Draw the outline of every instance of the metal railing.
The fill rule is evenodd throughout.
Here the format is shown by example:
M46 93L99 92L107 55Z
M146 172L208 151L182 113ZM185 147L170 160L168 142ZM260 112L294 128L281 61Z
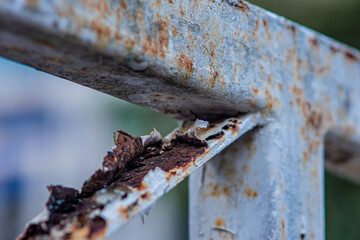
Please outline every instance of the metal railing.
M97 199L104 204L104 209L87 217L101 216L107 222L103 234L109 234L135 214L143 212L160 197L209 159L214 158L190 177L190 239L216 239L220 238L243 239L324 239L324 164L328 170L359 182L360 162L358 158L360 115L360 53L354 49L283 18L240 0L186 1L118 1L104 0L92 1L56 0L18 1L0 0L0 54L5 57L139 105L155 109L187 121L176 133L183 134L190 128L192 135L209 145L205 155L195 156L187 167L167 172L157 168L144 178L142 187L131 188L131 192L125 199L109 191L99 193ZM63 234L74 234L74 228L53 231ZM195 130L188 123L197 119L205 120L209 122L194 122ZM144 198L147 191L152 198ZM174 139L175 133L167 138ZM42 217L48 218L46 211Z

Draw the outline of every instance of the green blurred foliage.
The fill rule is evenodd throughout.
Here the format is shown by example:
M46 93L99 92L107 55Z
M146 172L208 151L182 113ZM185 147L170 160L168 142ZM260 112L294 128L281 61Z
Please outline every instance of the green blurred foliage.
M310 28L338 40L360 49L360 0L301 0L303 1L295 0L250 0L249 2L264 8Z
M360 188L358 184L348 182L326 172L325 177L326 184L325 187L326 215L326 235L328 240L360 240L360 230L359 226L360 222Z
M165 136L177 127L178 127L180 122L164 114L142 107L132 104L113 98L106 106L109 117L111 121L110 124L115 128L112 130L123 130L135 136L147 135L155 128L164 136ZM122 129L118 129L120 125Z

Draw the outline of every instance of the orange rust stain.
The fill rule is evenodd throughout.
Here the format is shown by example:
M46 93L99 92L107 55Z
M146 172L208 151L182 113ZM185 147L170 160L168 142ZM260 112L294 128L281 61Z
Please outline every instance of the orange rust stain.
M169 43L169 36L168 25L168 21L164 21L166 20L159 19L158 24L159 24L159 28L160 27L158 31L159 41L160 53L160 57L164 59L165 58L165 54L167 51ZM159 18L159 16L157 17Z
M185 12L181 4L180 7L180 13L183 18L185 16Z
M215 226L220 228L225 226L225 221L221 218L217 218L214 222L214 224Z
M63 58L52 56L45 56L41 58L43 59L42 60L46 62L53 62L59 64L64 64L67 62L62 59Z
M179 69L184 69L185 71L188 75L192 75L194 71L194 67L192 59L191 59L183 53L181 55L177 57L177 65Z
M250 149L249 150L248 157L251 158L252 158L255 153L256 153L257 149L257 145L252 145Z
M228 181L229 182L233 182L233 178L235 177L235 169L231 167L230 167L226 169L225 176Z
M129 9L128 8L128 5L126 1L120 1L120 7L124 9L125 10Z
M351 52L348 50L347 49L344 53L346 59L350 61L359 61L360 59Z
M283 87L282 84L278 83L278 89L281 91L283 91Z
M313 110L310 114L310 115L307 120L307 124L311 126L315 129L317 130L321 128L323 121L323 117L322 113L314 111Z
M211 41L210 44L210 56L212 57L216 57L215 50L215 46Z
M38 5L38 0L26 0L26 7L31 7L31 8L39 6Z
M230 190L230 188L226 186L224 187L223 188L223 194L226 196L230 196L231 195Z
M141 182L140 186L137 188L139 192L140 191L147 189L149 187L143 182Z
M266 20L264 19L263 18L263 23L265 30L267 38L267 40L270 40L271 38L271 36L268 24Z
M118 42L123 40L123 36L119 35L121 34L117 32L115 34L115 41L119 41Z
M283 219L281 219L281 234L282 240L286 240L285 227L285 220Z
M340 50L340 49L332 45L330 47L330 51L334 54L338 53Z
M303 138L304 139L306 140L306 132L305 127L301 127L301 131L300 129L301 135Z
M249 198L256 198L258 195L257 191L256 191L249 187L248 187L242 192Z
M74 225L76 226L71 226L71 235L66 239L88 239L90 234L90 225L89 227L88 222L86 222L87 225L83 225L83 226L80 224Z
M315 182L318 178L318 172L317 168L315 168L310 171L311 175Z
M95 32L97 36L98 42L103 43L107 43L110 41L111 33L111 29L107 26L99 21L95 19L91 22L91 29Z
M151 199L151 193L149 191L145 192L145 193L141 195L141 197L143 200L150 201Z
M212 75L210 79L208 80L211 84L211 88L214 88L218 77L219 75L219 74L216 70Z
M175 38L177 36L178 32L179 31L175 28L173 28L172 30L172 34Z
M133 49L135 45L135 41L129 38L126 38L124 42L125 46L129 49L132 50Z
M274 100L272 96L266 88L265 93L267 104L267 108L269 109L273 109L274 107Z
M168 0L169 3L172 4L175 2L172 0Z
M273 83L272 79L270 75L267 75L267 84L273 87Z
M320 75L324 74L329 71L330 71L330 67L328 66L323 66L325 67L321 67L317 69L317 74Z
M97 2L96 7L96 8L100 13L109 15L111 14L110 7L107 0L101 0Z
M286 54L286 60L287 62L291 62L294 57L295 57L296 53L296 49L292 48L288 50Z
M286 28L286 29L292 32L295 37L296 35L296 27L293 25L288 25L287 23Z
M46 40L42 39L34 39L32 40L38 44L42 44L41 45L51 48L56 49L59 47L57 45Z
M243 171L246 175L248 173L249 169L248 165L246 163L243 167Z
M253 38L255 38L257 34L257 32L259 28L259 21L260 20L256 19L255 24L255 28L253 29L252 34Z
M252 93L253 91L254 95L257 95L259 93L259 89L253 88L252 89Z
M214 187L213 185L213 188L210 194L211 196L216 197L220 195L219 190L219 185L217 182L217 185L216 183Z
M301 97L303 94L303 90L297 86L295 84L292 89L293 92L296 96Z
M312 47L318 47L319 43L318 44L318 40L315 36L315 38L309 38L309 42Z
M92 233L90 236L90 234L86 236L83 238L72 238L72 237L71 235L70 239L87 239L87 238L91 240L96 239L105 239L107 231L107 226L105 226L105 227Z
M129 213L127 207L123 207L119 209L119 212L122 219L127 220L128 220L130 216L129 217Z
M309 153L307 152L303 152L303 164L305 165L309 159Z

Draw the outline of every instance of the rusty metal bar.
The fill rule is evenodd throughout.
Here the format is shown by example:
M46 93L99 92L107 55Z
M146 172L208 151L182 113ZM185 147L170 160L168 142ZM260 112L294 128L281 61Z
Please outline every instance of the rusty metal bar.
M185 136L190 139L194 138L198 141L203 141L206 146L194 148L195 144L185 145L181 152L193 152L193 158L189 161L188 157L177 156L177 160L185 163L167 170L162 169L161 163L167 161L168 153L162 153L155 159L161 159L160 164L153 160L158 166L145 175L138 186L132 187L117 181L102 186L91 196L87 196L85 187L91 180L85 181L81 194L74 192L78 195L83 195L80 202L91 202L89 212L77 214L76 211L84 212L84 205L78 204L70 213L67 209L69 203L73 204L74 200L69 200L69 194L65 192L63 196L59 196L65 191L59 187L50 187L50 195L46 210L32 220L23 234L17 239L55 239L102 238L112 233L137 214L148 214L159 198L164 195L188 176L235 140L253 128L261 126L270 121L259 113L255 113L238 118L233 118L212 124L205 121L185 122L181 128L177 129L163 140L166 145L180 136ZM150 135L141 137L143 146L151 146L159 142L160 136L155 129ZM52 219L59 218L59 212L62 218L54 223ZM103 165L103 171L107 171L108 164ZM177 155L177 150L168 150L173 151L172 155ZM74 190L65 190L69 192L73 195ZM101 179L96 178L95 184ZM117 146L121 149L126 146ZM134 175L137 170L133 170ZM54 190L59 192L54 194ZM97 223L101 220L101 225ZM53 210L57 207L58 211Z
M238 239L256 233L269 239L304 237L324 239L323 167L325 137L328 141L325 146L341 141L350 146L339 148L340 155L327 150L328 169L356 181L360 173L352 168L358 165L357 149L360 144L360 93L360 53L354 49L262 9L239 0L190 1L126 1L97 0L82 1L58 0L18 1L0 0L0 54L5 57L143 106L153 108L183 119L201 119L208 120L261 110L261 115L270 117L275 120L254 133L254 139L247 144L247 149L235 143L236 153L224 152L226 162L231 169L236 169L236 178L243 177L243 183L238 192L214 195L194 177L191 183L191 205L194 210L191 221L191 237L200 239L210 236L215 239L226 234ZM204 183L236 189L236 182L226 182L226 173L216 169L216 160L209 164L209 179L205 174ZM253 171L241 169L245 163ZM201 220L206 209L208 218ZM249 222L239 224L245 217ZM252 208L257 214L248 213ZM221 213L221 221L217 221Z

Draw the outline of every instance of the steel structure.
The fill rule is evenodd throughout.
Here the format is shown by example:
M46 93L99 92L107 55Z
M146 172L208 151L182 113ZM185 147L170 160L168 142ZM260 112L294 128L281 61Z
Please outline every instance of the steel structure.
M263 120L253 122L252 127L239 127L241 134L222 136L226 145L209 144L213 156L242 134L258 124L262 126L248 133L216 156L200 170L190 176L190 239L324 239L324 165L331 171L355 181L360 181L359 145L360 107L360 55L358 51L290 21L245 2L232 0L163 1L157 0L141 1L123 0L0 0L0 54L5 57L136 104L152 108L185 120L201 119L211 121L242 116Z

